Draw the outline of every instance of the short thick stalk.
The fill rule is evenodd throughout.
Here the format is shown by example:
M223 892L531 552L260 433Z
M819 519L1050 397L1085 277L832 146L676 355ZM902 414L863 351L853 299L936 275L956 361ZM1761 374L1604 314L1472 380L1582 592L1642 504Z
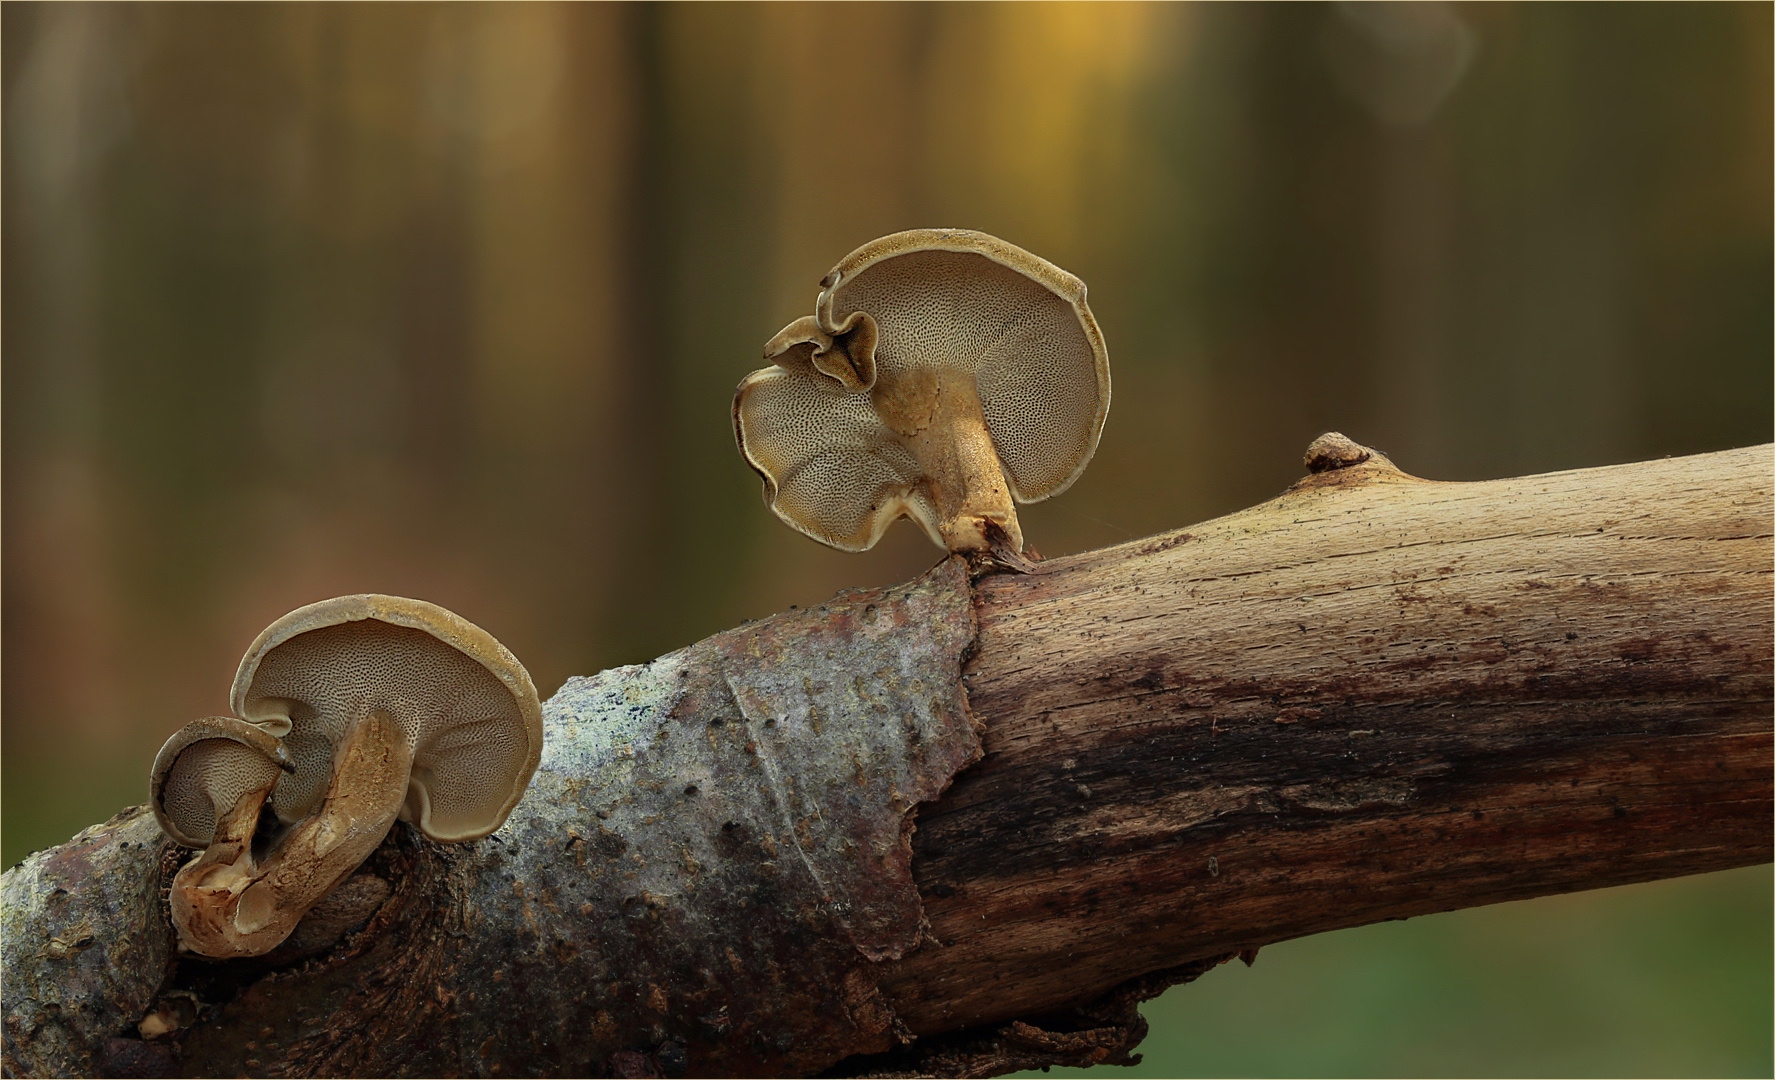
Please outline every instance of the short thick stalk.
M385 837L406 797L412 752L404 734L386 712L374 711L352 726L335 755L334 776L319 810L294 825L260 862L253 854L249 819L256 822L264 792L250 808L245 797L229 820L230 839L215 843L174 881L173 916L184 949L215 958L263 955L284 942L310 908L362 863ZM244 825L247 831L244 844L236 834Z
M1021 530L1007 483L971 378L957 385L960 376L925 373L930 387L919 387L928 397L921 423L904 437L922 466L929 495L937 513L937 535L931 537L951 551L984 551L993 547L993 531L1001 529L1017 552L1022 548Z

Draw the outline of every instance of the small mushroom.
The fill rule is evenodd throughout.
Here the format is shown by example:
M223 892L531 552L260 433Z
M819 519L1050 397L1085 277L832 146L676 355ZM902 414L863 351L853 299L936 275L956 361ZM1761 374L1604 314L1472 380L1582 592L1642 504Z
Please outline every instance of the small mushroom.
M336 598L293 611L262 632L241 660L231 704L252 728L275 742L275 754L243 738L280 771L267 790L278 827L254 843L252 824L266 800L263 769L254 772L220 750L185 765L193 751L164 749L166 783L157 788L156 809L175 841L203 841L203 802L217 803L239 788L234 811L213 810L218 823L203 855L178 872L172 890L173 919L185 948L212 957L261 955L291 934L306 911L363 862L400 816L435 841L454 842L483 837L500 826L525 790L540 758L543 727L537 693L524 667L489 634L439 606L399 597L369 594ZM287 755L288 773L276 766Z
M226 836L250 839L258 820L259 808L280 776L294 769L274 736L258 727L231 717L204 717L185 726L162 745L151 772L151 806L165 834L184 847L209 848L220 830Z
M1022 535L1012 502L1035 502L1062 492L1078 478L1095 451L1109 406L1110 382L1106 345L1087 305L1085 284L1049 262L985 233L955 229L921 229L881 237L853 251L824 278L814 314L791 323L765 346L774 366L753 372L740 383L732 407L737 441L745 458L763 478L765 503L788 525L821 542L846 551L868 550L897 516L911 516L938 545L953 551L1022 551Z

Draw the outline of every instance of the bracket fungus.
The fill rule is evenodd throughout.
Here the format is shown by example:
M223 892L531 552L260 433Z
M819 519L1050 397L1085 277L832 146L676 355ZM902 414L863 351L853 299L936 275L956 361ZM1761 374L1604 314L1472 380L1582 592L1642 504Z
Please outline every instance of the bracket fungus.
M232 717L206 717L188 724L162 744L151 773L151 804L163 831L179 845L208 850L221 835L221 840L249 842L258 822L259 808L280 776L295 769L274 736L262 729Z
M1036 502L1066 490L1081 474L1097 447L1111 396L1106 345L1087 305L1085 283L1045 260L988 234L960 229L919 229L884 236L853 251L822 280L814 315L797 319L770 340L764 354L775 365L749 374L737 388L732 414L741 453L763 479L765 502L785 523L816 540L845 551L868 550L898 516L912 517L935 543L951 551L1022 551L1022 537L1013 502Z
M230 701L239 717L197 720L170 738L156 760L150 785L154 810L166 833L181 845L205 849L174 878L170 900L181 947L216 958L262 955L283 943L311 907L354 871L381 842L398 816L432 839L448 843L476 839L498 828L523 794L541 757L542 725L539 698L527 672L509 651L479 627L434 604L392 596L365 594L335 598L292 611L259 634L240 664Z

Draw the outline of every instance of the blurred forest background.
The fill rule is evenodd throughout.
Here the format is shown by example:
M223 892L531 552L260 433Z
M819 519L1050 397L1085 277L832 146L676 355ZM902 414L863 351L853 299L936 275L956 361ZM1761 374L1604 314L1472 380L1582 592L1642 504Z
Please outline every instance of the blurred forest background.
M993 232L1084 277L1111 349L1116 398L1095 463L1068 495L1024 511L1025 535L1048 557L1193 523L1270 497L1296 477L1309 439L1336 427L1425 477L1472 480L1767 442L1772 430L1771 11L1770 5L1025 5L31 4L4 4L4 863L144 799L147 767L162 739L193 717L223 712L238 655L261 627L292 607L334 594L381 590L439 601L486 627L524 659L546 696L569 675L642 660L753 617L922 571L939 553L908 523L861 557L824 550L774 520L731 442L729 397L772 333L810 308L824 271L861 242L908 226L964 226ZM1767 868L1423 918L1283 944L1151 1003L1146 1075L1770 1075L1771 893Z

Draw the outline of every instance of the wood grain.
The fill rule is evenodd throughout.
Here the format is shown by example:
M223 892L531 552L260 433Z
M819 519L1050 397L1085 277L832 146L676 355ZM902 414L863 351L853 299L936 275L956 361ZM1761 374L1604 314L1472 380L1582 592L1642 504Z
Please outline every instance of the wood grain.
M883 991L913 1032L929 1033L1077 1006L1140 974L1324 930L1480 904L1765 862L1771 851L1771 456L1765 448L1481 483L1435 483L1404 475L1380 456L1320 454L1323 468L1272 502L1186 530L1046 564L1042 574L989 576L978 584L979 643L965 675L973 713L986 724L985 758L919 815L914 868L935 939L884 977Z

